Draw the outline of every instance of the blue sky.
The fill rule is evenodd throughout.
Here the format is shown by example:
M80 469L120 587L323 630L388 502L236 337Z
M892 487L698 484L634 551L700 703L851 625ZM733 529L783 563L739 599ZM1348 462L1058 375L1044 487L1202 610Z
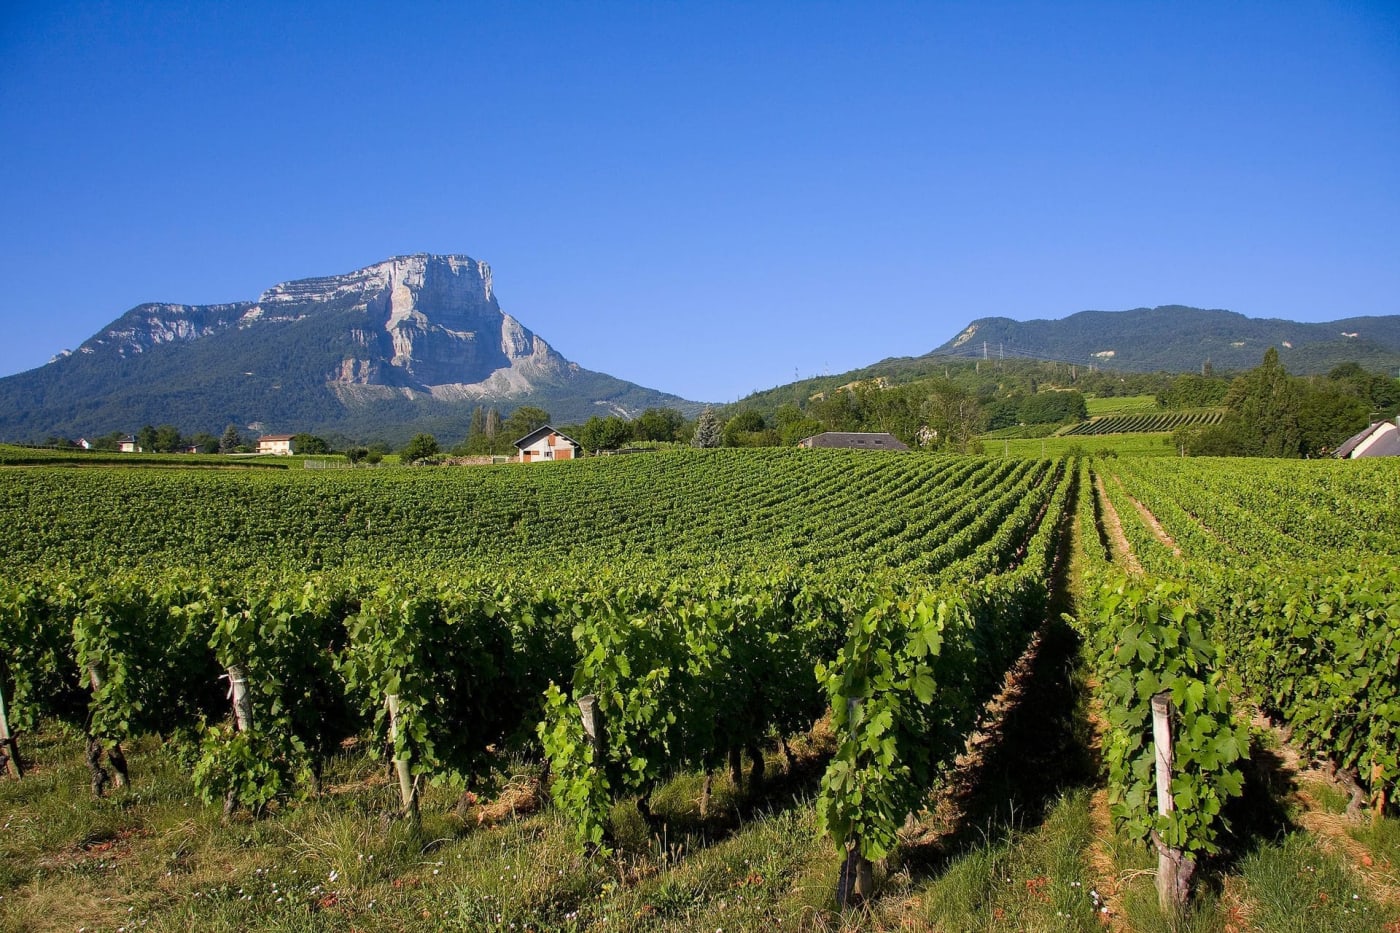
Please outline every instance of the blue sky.
M1303 320L1400 313L1400 5L1353 3L662 3L222 4L48 3L0 8L0 278L4 283L0 375L38 366L143 300L201 303L253 298L279 280L349 271L399 253L460 252L491 262L502 307L581 365L692 398L722 402L781 382L930 350L982 315L1033 318L1176 303Z

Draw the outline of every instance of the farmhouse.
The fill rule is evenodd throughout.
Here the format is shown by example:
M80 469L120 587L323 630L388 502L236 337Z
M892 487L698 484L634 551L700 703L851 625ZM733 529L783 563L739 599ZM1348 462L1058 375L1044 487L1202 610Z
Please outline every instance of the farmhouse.
M806 448L836 448L908 451L909 447L889 433L859 432L827 432L800 440L798 446Z
M1342 444L1335 453L1335 457L1350 459L1389 456L1400 456L1400 417L1394 422L1383 421L1374 423Z
M577 459L581 453L582 445L546 424L516 441L514 445L519 451L520 462L525 463L541 461Z
M279 434L275 435L263 435L258 440L258 454L266 454L290 455L295 453L293 442L294 435L286 434Z
M118 441L118 451L130 453L142 452L135 438L130 435L125 435Z

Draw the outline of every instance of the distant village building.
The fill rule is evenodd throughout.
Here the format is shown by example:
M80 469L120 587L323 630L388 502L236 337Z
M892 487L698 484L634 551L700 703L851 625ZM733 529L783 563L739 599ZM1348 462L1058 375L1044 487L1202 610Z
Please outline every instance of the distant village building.
M798 446L806 448L833 448L908 451L909 447L889 433L853 432L827 432L800 440Z
M124 435L118 442L118 449L120 452L133 453L143 452L136 442L136 438L130 435Z
M549 425L545 425L516 441L513 445L518 449L520 462L525 463L542 461L569 460L578 458L581 454L582 449L579 443L557 431Z
M79 437L75 442L75 446L84 450L93 450L93 445L88 439Z
M275 435L263 435L258 440L258 454L290 455L296 452L293 448L293 435L287 434L279 434Z
M1333 455L1338 458L1349 459L1389 456L1400 456L1400 417L1395 422L1383 421L1374 423L1342 444Z

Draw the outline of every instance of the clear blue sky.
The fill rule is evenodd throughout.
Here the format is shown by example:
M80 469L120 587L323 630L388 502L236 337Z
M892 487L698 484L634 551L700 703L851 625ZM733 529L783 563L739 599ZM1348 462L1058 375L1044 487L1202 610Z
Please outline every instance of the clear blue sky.
M1 375L38 366L143 300L202 303L251 298L279 280L349 271L393 255L420 251L464 253L492 263L501 306L581 365L692 398L721 401L803 376L929 351L981 315L1029 318L1177 303L1304 320L1400 312L1400 5L1355 3L514 3L366 4L43 2L0 8Z

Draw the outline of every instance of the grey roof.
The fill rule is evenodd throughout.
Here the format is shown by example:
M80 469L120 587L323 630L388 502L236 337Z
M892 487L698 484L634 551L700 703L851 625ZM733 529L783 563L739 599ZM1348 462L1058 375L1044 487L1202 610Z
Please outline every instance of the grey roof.
M801 446L829 448L874 449L905 451L909 450L908 446L892 435L887 433L859 432L826 432L800 441Z
M1393 422L1383 421L1372 424L1340 445L1334 455L1338 458L1363 457L1400 456L1400 431ZM1355 449L1378 434L1380 435L1364 452L1354 455Z

